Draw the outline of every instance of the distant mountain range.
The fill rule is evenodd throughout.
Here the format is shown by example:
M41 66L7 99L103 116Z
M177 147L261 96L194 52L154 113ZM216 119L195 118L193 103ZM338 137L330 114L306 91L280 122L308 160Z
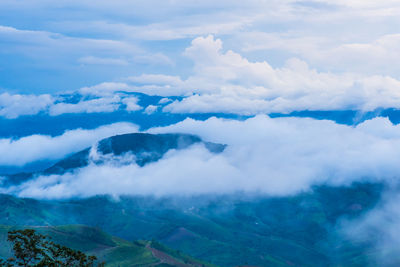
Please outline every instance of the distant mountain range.
M139 126L141 130L146 130L153 127L164 126L174 124L189 118L200 120L205 120L211 117L228 118L240 120L249 118L250 116L228 113L171 113L161 111L169 103L160 103L162 97L158 96L152 96L140 93L134 93L122 92L125 94L138 98L138 103L144 109L135 111L127 111L123 109L119 109L112 112L84 113L69 113L53 116L45 113L41 113L34 115L24 115L14 119L8 119L0 116L0 138L8 137L15 138L36 134L44 134L54 136L59 135L67 130L80 128L84 125L84 129L92 129L104 125L119 122L128 122L133 123ZM272 113L267 115L274 118L279 117L304 117L322 120L331 120L341 124L351 125L355 125L372 118L379 117L387 117L392 123L396 124L400 123L400 110L391 108L383 109L366 112L358 110L310 110L296 111L288 113ZM65 94L59 96L62 103L78 103L83 96L76 94ZM149 106L156 106L159 108L153 113L147 113L143 110ZM169 97L170 100L181 100L181 97Z

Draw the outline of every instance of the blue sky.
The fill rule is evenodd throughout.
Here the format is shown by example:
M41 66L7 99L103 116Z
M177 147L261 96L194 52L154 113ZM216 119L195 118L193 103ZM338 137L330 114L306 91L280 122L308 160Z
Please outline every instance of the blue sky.
M0 87L10 92L39 93L73 90L103 82L120 81L129 76L137 76L145 73L171 75L186 77L191 74L193 62L182 55L193 39L210 35L222 40L224 51L231 49L253 62L266 61L274 67L284 66L287 60L294 57L302 60L317 70L327 72L389 75L397 79L399 71L397 62L400 56L397 47L400 40L398 33L399 19L397 15L400 7L396 1L334 1L330 0L310 1L217 1L153 1L86 1L48 1L44 0L22 1L5 0L0 2Z
M3 0L0 5L0 116L11 118L43 112L53 115L82 112L111 112L125 105L127 95L115 92L138 92L166 97L183 96L183 100L170 102L162 111L172 113L233 113L243 115L279 113L307 110L357 110L364 112L400 107L399 47L400 36L398 32L400 4L396 1L323 0L313 1L274 0L230 1L145 1L59 1L55 2L43 0L23 1ZM59 94L64 92L79 92L82 97L78 106L60 104Z

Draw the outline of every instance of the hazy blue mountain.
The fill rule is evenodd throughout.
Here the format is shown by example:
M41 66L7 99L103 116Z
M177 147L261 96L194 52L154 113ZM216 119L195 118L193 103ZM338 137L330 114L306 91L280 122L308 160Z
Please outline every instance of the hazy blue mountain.
M211 153L219 153L223 151L226 145L213 143L209 142L205 142L197 136L186 134L158 134L136 133L113 136L99 141L97 145L83 150L61 160L45 170L31 173L24 172L6 176L8 178L4 183L5 186L12 184L17 184L30 179L35 176L40 175L63 174L63 173L87 166L90 160L90 153L95 150L96 154L103 156L121 156L128 153L133 156L136 164L143 166L148 163L156 161L162 158L165 153L172 149L185 149L196 143L202 143ZM94 161L97 165L103 163L104 159L98 159Z

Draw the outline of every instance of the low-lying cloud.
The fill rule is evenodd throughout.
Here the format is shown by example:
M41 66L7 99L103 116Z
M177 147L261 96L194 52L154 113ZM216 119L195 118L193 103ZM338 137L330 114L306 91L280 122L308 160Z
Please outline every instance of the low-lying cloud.
M107 84L101 84L100 86L103 91L97 95L95 91L92 91L90 96L86 95L87 88L82 88L79 92L83 95L75 95L70 93L63 95L55 95L53 96L48 94L36 95L30 95L12 94L6 93L0 94L0 117L4 117L8 119L14 119L21 116L28 115L35 115L42 113L52 116L58 116L63 114L84 113L109 113L114 112L120 109L124 109L129 112L141 110L143 108L138 103L140 98L130 95L115 93L115 90L126 88L117 84L112 85L112 89L111 93L106 93ZM69 103L64 96L75 97L79 96L81 99L75 103ZM91 89L95 90L96 86Z
M35 115L42 111L46 111L48 107L54 103L54 99L51 95L47 94L39 95L24 95L16 94L12 95L8 93L2 93L0 96L0 116L10 119L16 118L22 115Z
M104 126L91 130L78 129L67 131L59 136L54 137L46 135L33 135L24 137L17 139L6 138L0 139L0 166L22 166L29 163L44 160L54 160L61 159L70 154L86 148L94 144L101 139L114 135L135 132L139 131L136 125L128 123L116 123Z
M206 121L199 121L188 119L180 123L166 127L150 129L152 133L176 132L197 134L205 140L229 145L222 154L212 154L201 145L196 145L186 150L172 150L157 162L140 167L135 164L120 164L114 160L100 165L92 164L75 172L63 175L43 176L20 186L2 190L3 192L16 194L20 196L40 198L54 198L87 197L99 194L122 195L154 195L159 196L213 194L228 194L238 192L243 192L273 195L284 195L295 194L316 184L348 185L355 181L381 181L395 179L400 176L400 166L398 162L400 155L400 128L384 118L376 118L354 127L340 125L330 121L296 118L284 118L274 119L262 115L242 121L213 118Z
M70 103L58 103L51 106L48 113L52 116L55 116L67 113L92 113L109 112L113 112L117 110L120 106L121 102L121 98L117 95L111 97L98 98L89 100L84 100L74 104Z
M400 259L399 255L400 249L400 234L398 230L400 226L400 209L399 205L400 195L398 189L391 188L385 193L382 201L373 210L362 216L353 220L347 220L341 223L340 227L342 235L345 237L361 244L368 244L371 248L369 255L371 259L376 261L375 264L382 266L396 266Z

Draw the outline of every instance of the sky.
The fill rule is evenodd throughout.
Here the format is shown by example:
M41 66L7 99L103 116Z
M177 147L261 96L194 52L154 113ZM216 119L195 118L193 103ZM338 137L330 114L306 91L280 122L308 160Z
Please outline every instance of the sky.
M185 55L185 49L189 47L194 39L209 36L223 43L221 54L231 50L252 62L266 62L273 68L281 68L294 58L306 63L311 70L340 76L349 73L368 76L380 75L399 79L398 61L400 56L397 48L400 41L400 36L398 32L400 3L389 0L377 1L371 0L361 1L357 0L341 1L322 0L316 1L273 0L227 1L184 1L180 0L160 1L87 1L56 1L39 0L25 1L3 0L0 4L0 87L4 91L31 94L52 93L78 89L106 82L123 82L129 77L139 77L144 74L157 74L177 76L184 80L197 71L192 57Z
M41 113L56 116L64 114L113 112L121 108L130 111L142 110L150 114L159 109L168 113L232 113L246 116L259 114L284 113L307 110L355 110L369 112L381 109L400 108L399 50L400 36L398 32L400 3L389 0L378 1L368 0L333 1L329 0L305 1L284 0L218 1L145 1L59 1L55 2L44 0L21 1L5 0L0 2L0 116L9 119ZM170 96L181 96L185 99L176 99L167 105L139 106L136 99L126 94L116 93L122 91L164 96L166 104ZM71 104L59 95L79 93L82 100Z

